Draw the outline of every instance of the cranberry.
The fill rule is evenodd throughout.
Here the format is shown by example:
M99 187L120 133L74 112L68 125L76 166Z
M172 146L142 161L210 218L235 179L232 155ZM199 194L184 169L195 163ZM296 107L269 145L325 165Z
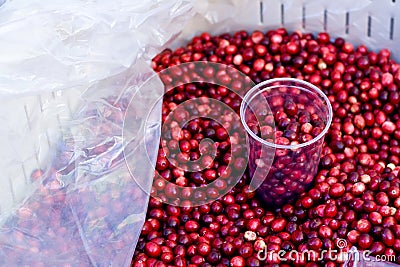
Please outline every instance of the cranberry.
M364 202L364 210L367 212L372 212L377 210L377 206L375 202L370 200L368 200Z
M360 249L364 249L365 250L367 249L372 245L373 241L372 237L368 234L361 234L358 241L358 245Z
M196 266L198 266L204 264L205 260L202 256L198 255L196 255L191 258L191 262Z
M297 105L292 101L288 100L286 100L284 104L284 107L285 111L288 115L293 116L297 115L298 109Z
M348 232L347 239L353 244L357 244L359 237L360 237L360 233L356 230L352 230Z
M278 218L274 219L271 223L271 230L275 232L279 232L283 231L285 227L287 222L286 221L284 218Z
M210 264L214 264L218 263L221 259L221 254L217 251L213 250L213 252L212 250L208 256L207 255L207 260Z
M365 184L361 182L358 182L354 184L351 189L351 193L354 195L361 195L366 189L366 188Z
M239 252L240 256L242 256L244 258L249 258L253 253L253 248L251 244L250 243L246 243L244 244L239 248Z
M304 240L304 236L302 231L300 230L295 230L292 234L292 241L296 243L299 243L303 241Z
M145 252L148 256L153 257L157 257L161 255L161 247L155 243L153 242L147 242L145 246Z
M245 265L245 259L243 257L239 256L237 256L233 257L230 261L230 266L235 267L244 267Z
M375 197L377 204L384 206L389 204L389 198L386 193L383 192L379 192Z
M174 259L174 265L180 267L186 267L186 263L185 259L181 256L176 256Z
M393 233L390 229L386 228L382 231L382 240L385 245L389 246L393 246L393 245L395 241L395 237Z
M400 196L400 188L395 186L391 186L388 190L388 195L391 199L395 199Z
M357 223L356 228L360 233L368 233L371 229L371 224L368 220L364 219L360 219Z
M234 254L235 250L235 248L232 243L228 242L222 245L222 251L225 255L229 256Z
M310 239L309 239L307 243L309 247L313 250L318 251L322 246L322 241L318 238L312 238Z
M339 197L343 195L345 191L345 188L343 184L339 183L332 184L329 190L329 194L330 196L335 198Z
M332 218L336 216L337 212L337 207L334 205L326 205L325 210L324 209L325 216Z
M199 225L196 221L190 220L185 223L185 227L186 231L191 232L195 232L199 229Z
M173 253L169 252L165 252L161 255L160 259L161 257L162 262L167 263L169 263L173 261L174 257Z
M333 232L331 228L325 225L322 225L319 229L319 236L322 238L332 238L333 234Z
M382 131L385 133L389 134L393 133L396 129L396 125L393 122L389 121L385 121L384 123L383 121L382 127Z
M307 197L302 198L301 202L303 207L305 208L309 208L313 205L313 201L312 198L307 196Z
M394 250L398 252L399 250L400 252L400 239L396 239L393 246Z
M371 247L370 250L372 255L381 255L383 252L384 254L385 246L382 242L374 242Z
M197 250L199 254L199 255L203 256L207 256L211 251L211 246L209 244L205 243L201 243L197 246Z

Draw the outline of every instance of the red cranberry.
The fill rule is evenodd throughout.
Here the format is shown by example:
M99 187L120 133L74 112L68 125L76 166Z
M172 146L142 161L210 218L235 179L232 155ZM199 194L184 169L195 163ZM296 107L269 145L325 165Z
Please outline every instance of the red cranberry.
M271 223L271 230L275 232L279 232L283 231L286 225L286 220L283 218L278 218L274 219Z
M313 202L312 198L307 196L307 197L302 198L301 202L303 207L307 209L311 207L312 207L313 203Z
M371 229L371 225L369 221L365 219L361 219L357 222L356 229L361 233L368 233Z
M299 243L303 241L304 240L304 236L302 231L300 230L295 230L292 234L292 241L296 243Z
M385 249L385 245L381 242L374 242L371 247L370 250L372 255L379 255L383 254Z
M384 123L383 121L382 127L382 131L385 133L389 134L393 133L396 129L396 125L393 122L389 121L385 121Z
M339 183L332 184L329 190L329 195L332 197L337 198L343 195L345 191L345 188L343 184Z
M153 242L147 242L145 246L145 252L148 256L153 257L157 257L161 255L161 247L155 243Z
M375 197L377 204L378 204L382 206L388 205L389 203L389 199L386 193L382 192L379 192Z
M385 245L389 246L393 246L393 245L395 241L395 237L393 233L390 229L386 228L385 228L382 233L382 240Z
M297 115L298 109L297 105L292 101L286 100L284 104L284 107L285 111L288 115L293 116Z
M194 232L198 231L199 227L199 225L196 221L190 220L185 223L185 230L189 232Z
M233 267L244 267L245 265L245 259L243 257L239 256L237 256L233 257L230 261L230 265Z
M356 230L352 230L348 232L347 238L352 244L356 244L357 243L360 236L360 233Z
M372 237L370 235L366 234L361 234L358 241L358 247L361 249L365 250L369 248L372 245L373 241Z
M336 206L331 204L332 205L326 205L325 209L324 213L325 211L325 216L332 218L336 216L337 212L337 208Z
M325 225L322 225L319 229L319 236L322 238L331 238L333 235L332 229L329 227Z
M318 238L311 238L307 243L310 248L311 249L317 251L322 247L322 241Z

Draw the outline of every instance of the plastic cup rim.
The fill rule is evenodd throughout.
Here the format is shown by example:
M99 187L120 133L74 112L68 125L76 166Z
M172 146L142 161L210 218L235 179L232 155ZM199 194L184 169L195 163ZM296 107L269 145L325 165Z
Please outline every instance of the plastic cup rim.
M280 149L290 149L292 150L309 146L321 139L327 132L330 126L332 121L332 117L333 113L331 104L327 96L316 86L306 81L294 78L273 78L275 79L270 79L257 84L246 93L242 101L240 108L240 116L242 124L249 135L256 140L261 143L267 146ZM314 90L325 100L328 111L328 118L325 126L322 132L317 136L311 140L304 143L293 145L282 145L269 142L257 136L254 132L250 130L245 120L245 110L247 101L253 93L261 87L277 82L294 82L302 84ZM253 99L256 96L262 92L261 91L251 98Z

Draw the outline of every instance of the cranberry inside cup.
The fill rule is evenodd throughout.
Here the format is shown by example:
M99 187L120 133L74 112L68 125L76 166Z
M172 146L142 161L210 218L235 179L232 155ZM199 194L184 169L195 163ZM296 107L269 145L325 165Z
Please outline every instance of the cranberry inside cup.
M248 167L249 173L252 178L253 189L257 189L257 193L266 206L279 207L294 200L303 192L309 189L312 185L318 168L325 135L332 121L332 107L326 95L314 85L301 80L290 78L279 78L265 81L252 88L244 97L241 105L240 114L242 122L249 136L249 156Z

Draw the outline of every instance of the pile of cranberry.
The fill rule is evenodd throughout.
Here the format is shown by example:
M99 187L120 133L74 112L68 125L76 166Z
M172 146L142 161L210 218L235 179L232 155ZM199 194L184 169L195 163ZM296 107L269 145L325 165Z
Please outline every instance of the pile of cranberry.
M313 187L294 202L275 209L267 208L249 188L249 177L245 174L236 186L220 199L198 207L166 205L160 198L150 198L147 216L132 261L132 266L321 266L335 266L343 264L345 258L338 255L334 258L322 251L335 250L343 252L354 246L361 250L369 250L372 255L394 255L396 263L400 263L400 179L399 175L400 155L400 116L399 107L400 65L390 58L390 52L384 49L377 53L369 50L363 45L356 47L341 38L331 39L327 32L316 35L297 32L289 33L283 28L264 33L257 31L250 33L243 31L215 36L205 33L193 38L186 46L172 51L168 49L153 58L152 67L157 72L174 65L194 61L209 61L231 65L250 77L256 83L278 77L291 77L305 80L319 87L328 97L332 104L334 115L331 127L326 136L318 172ZM171 165L166 158L169 152L160 148L156 169L165 180L184 186L199 186L215 179L225 170L231 158L230 140L221 125L201 117L192 122L170 141L181 148L181 156L193 160L199 157L199 142L204 138L210 138L216 141L217 147L216 159L206 169L193 174ZM240 97L221 86L193 83L173 89L165 94L162 110L163 120L178 105L188 99L204 96L218 99L239 113ZM277 257L260 258L258 251L265 249L269 251L285 250L288 256L290 251L295 250L300 253L307 250L316 251L316 256L310 260L300 257L286 261ZM165 186L162 182L154 183L153 190L163 191ZM234 81L226 76L226 87L230 87Z

